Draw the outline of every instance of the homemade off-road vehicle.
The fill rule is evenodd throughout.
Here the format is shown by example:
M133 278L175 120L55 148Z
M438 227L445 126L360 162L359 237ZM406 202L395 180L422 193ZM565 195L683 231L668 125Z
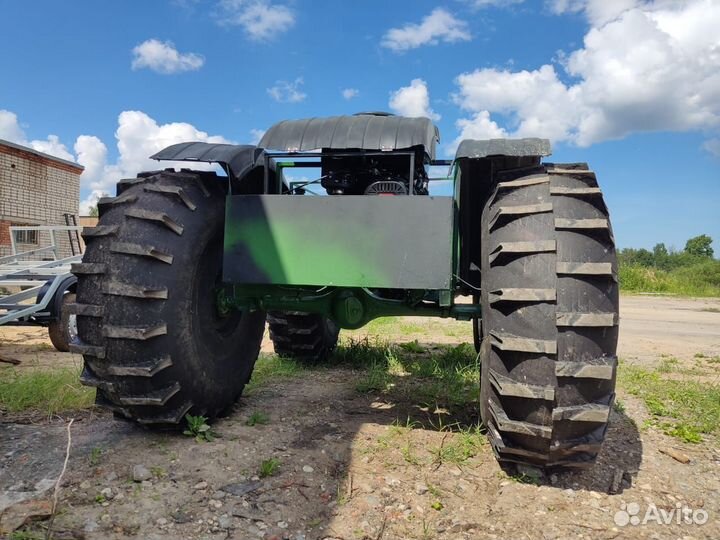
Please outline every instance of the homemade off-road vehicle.
M118 183L116 196L99 200L100 224L84 231L87 251L73 270L78 277L76 312L79 336L72 349L84 355L83 383L97 388L97 403L144 424L177 424L188 413L213 417L235 402L250 379L267 320L276 352L307 361L320 361L334 349L340 328L355 329L380 316L438 316L472 321L481 363L480 400L482 417L498 459L544 467L583 467L593 463L603 440L613 402L617 363L618 301L617 264L608 212L593 172L584 164L548 164L540 160L551 153L549 142L541 139L462 141L452 162L435 161L438 130L429 119L367 114L280 122L268 130L257 146L187 143L170 146L152 158L219 163L227 175L182 169L148 172ZM429 165L451 165L453 196L429 196ZM310 181L290 182L285 172L289 167L318 167L324 196L308 195Z

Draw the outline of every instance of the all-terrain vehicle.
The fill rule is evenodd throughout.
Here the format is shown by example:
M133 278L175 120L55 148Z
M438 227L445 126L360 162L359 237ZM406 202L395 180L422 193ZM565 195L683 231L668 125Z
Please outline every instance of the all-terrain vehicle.
M213 162L226 173L167 169L118 182L116 196L99 200L100 224L83 232L87 247L82 262L76 265L78 339L72 349L84 355L83 383L97 388L97 403L143 424L178 424L187 413L214 417L237 400L252 375L266 322L277 353L308 361L320 361L334 350L340 328L355 329L380 316L447 316L471 322L481 360L480 409L498 459L543 467L584 467L593 463L605 434L614 396L618 318L617 263L608 212L593 172L583 163L553 164L540 162L550 151L549 141L539 139L462 141L452 162L434 159L439 132L430 120L364 112L356 115L279 122L267 131L257 146L195 143L174 144L151 157L158 160ZM451 165L452 196L429 196L429 166ZM289 181L287 168L320 168L318 180ZM328 195L309 195L319 185Z

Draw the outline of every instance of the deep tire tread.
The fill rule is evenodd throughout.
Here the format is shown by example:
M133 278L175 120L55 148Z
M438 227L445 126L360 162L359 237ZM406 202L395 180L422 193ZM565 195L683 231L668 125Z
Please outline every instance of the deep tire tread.
M335 348L338 340L339 330L334 323L322 315L299 312L269 312L268 317L268 325L276 354L309 363L318 363L326 360Z
M613 237L607 210L594 173L584 163L539 166L534 169L513 170L498 174L496 186L483 212L483 326L481 399L483 416L495 454L502 461L543 467L582 468L592 465L602 444L614 397L617 362L615 351L617 342L618 306L617 265Z
M84 365L80 382L97 389L96 403L120 416L145 424L178 424L187 413L214 418L238 398L249 378L260 348L265 317L263 312L243 313L240 325L232 333L227 346L216 345L195 357L191 355L187 315L194 310L182 302L193 302L186 292L199 282L187 280L207 278L200 270L193 270L201 259L198 252L221 227L226 192L225 183L213 173L166 170L140 174L138 178L123 180L117 186L117 196L99 201L100 223L85 235L87 245L83 261L73 265L72 271L78 275L78 297L74 308L78 318L79 337L71 345L71 351L84 355ZM215 356L224 360L213 366Z

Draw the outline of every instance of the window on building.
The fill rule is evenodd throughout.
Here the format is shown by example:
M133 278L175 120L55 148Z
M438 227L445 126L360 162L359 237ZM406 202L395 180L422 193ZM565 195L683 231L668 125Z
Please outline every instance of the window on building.
M19 231L14 231L16 243L21 244L38 244L38 230L23 230ZM12 224L15 226L24 226L24 224Z

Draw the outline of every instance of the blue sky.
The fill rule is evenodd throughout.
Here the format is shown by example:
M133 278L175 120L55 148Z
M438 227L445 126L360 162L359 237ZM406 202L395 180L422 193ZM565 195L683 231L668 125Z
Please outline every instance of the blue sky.
M378 110L431 115L442 132L440 155L451 155L458 137L543 136L553 138L555 161L588 161L597 173L608 201L619 246L650 247L659 241L682 249L687 238L704 232L714 237L716 252L720 253L720 37L720 4L711 0L617 0L549 0L545 2L514 0L381 1L347 2L332 0L254 0L119 2L2 1L3 24L0 45L0 136L82 163L87 169L82 181L81 201L86 205L118 179L153 165L144 159L159 147L186 139L248 143L277 120Z

